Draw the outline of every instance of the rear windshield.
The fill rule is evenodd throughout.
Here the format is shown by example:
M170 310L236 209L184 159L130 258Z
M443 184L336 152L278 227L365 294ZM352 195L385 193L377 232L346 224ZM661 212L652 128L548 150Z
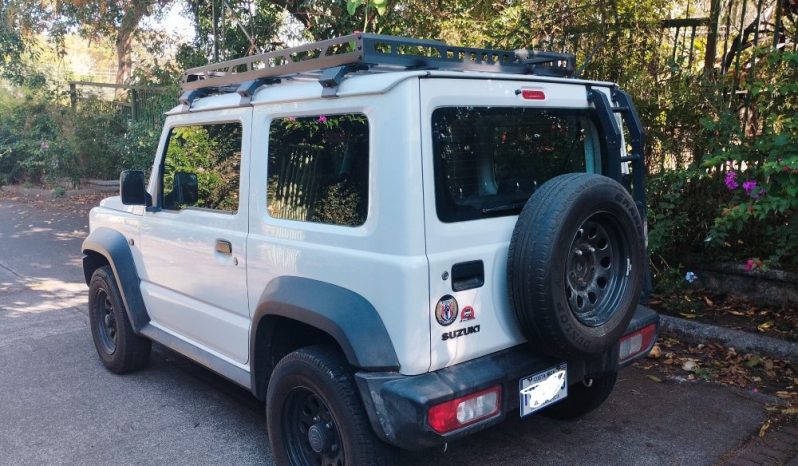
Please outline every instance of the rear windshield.
M435 163L436 207L439 219L444 222L452 222L507 215L517 215L534 190L554 176L571 172L600 172L601 154L591 109L542 109L515 107L445 107L436 109L432 115L433 146Z

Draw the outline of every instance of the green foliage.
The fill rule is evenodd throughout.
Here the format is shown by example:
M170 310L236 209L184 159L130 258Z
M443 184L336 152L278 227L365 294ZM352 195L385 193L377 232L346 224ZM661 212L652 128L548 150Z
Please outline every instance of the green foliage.
M196 174L198 183L198 194L197 207L233 211L238 210L238 194L242 130L241 125L235 122L215 125L175 127L171 132L164 167L164 186L168 187L173 186L175 174L179 172Z
M708 130L722 136L714 154L702 164L724 182L727 194L720 204L721 209L707 237L707 242L713 251L736 260L751 259L747 266L759 268L775 265L790 268L798 267L798 256L794 255L798 247L798 84L798 54L793 52L772 52L759 51L762 60L747 86L752 98L749 110L752 114L752 125L742 128L729 122L732 117L725 115L703 122ZM765 258L764 262L759 262L760 257Z
M311 221L316 222L338 225L357 226L363 223L362 203L361 196L357 189L345 180L337 183L330 185L317 204L311 216Z
M191 45L182 45L178 50L176 58L182 68L189 68L206 64L214 58L214 44L217 48L219 60L231 59L284 47L277 37L283 12L276 2L261 0L230 0L223 2L215 1L217 23L214 29L213 18L213 0L200 0L189 3L188 10L193 15L196 34L195 43ZM216 29L215 45L213 33Z
M59 135L58 123L64 116L59 109L49 105L47 100L34 93L16 95L0 90L0 112L3 116L0 120L0 177L6 183L17 183L27 181L40 183L56 175L62 162L67 155L68 149Z
M160 128L147 122L131 122L126 114L108 106L112 104L95 99L86 99L76 110L64 104L57 91L23 90L16 93L0 91L0 154L0 179L5 183L53 184L65 178L77 185L82 178L114 179L124 168L147 169L151 166L160 134Z
M369 8L374 8L379 15L386 15L388 3L387 0L346 0L346 6L347 12L350 16L354 16L359 8L363 5L365 12L365 16L368 17L368 12Z
M704 251L704 240L712 225L712 221L719 212L718 200L726 194L714 178L702 170L691 168L662 172L650 178L647 184L649 232L649 251L654 260L677 258L685 261L691 254L694 258Z

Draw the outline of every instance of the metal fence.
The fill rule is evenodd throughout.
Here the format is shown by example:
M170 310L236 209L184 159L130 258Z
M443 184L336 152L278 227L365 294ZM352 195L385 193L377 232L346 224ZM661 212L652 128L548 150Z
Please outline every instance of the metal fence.
M167 87L143 86L123 86L114 84L77 81L69 82L71 104L73 108L90 108L94 111L114 115L133 122L140 123L155 129L160 128L164 120L164 113L174 106L177 102L175 92Z
M701 124L694 111L683 107L685 102L709 104L715 113L726 111L736 116L742 134L755 140L763 129L761 115L757 112L755 99L748 88L763 61L763 54L779 51L795 52L797 44L798 0L686 0L669 4L672 9L661 17L646 23L626 24L619 20L576 27L567 27L547 45L551 48L577 54L581 63L590 62L590 56L600 57L587 64L587 74L594 78L615 80L624 86L648 82L651 88L636 88L639 105L644 109L650 139L646 152L647 166L654 171L683 166L714 150L715 146L701 131ZM640 74L618 72L629 71L629 66L644 67L650 81L633 82ZM705 99L685 99L677 93L698 93Z

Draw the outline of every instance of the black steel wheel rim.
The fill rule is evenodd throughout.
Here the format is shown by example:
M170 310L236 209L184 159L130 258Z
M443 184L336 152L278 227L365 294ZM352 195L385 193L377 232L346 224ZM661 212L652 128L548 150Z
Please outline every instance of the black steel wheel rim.
M627 292L629 285L629 266L630 254L629 245L616 218L608 213L602 212L595 214L584 220L575 233L569 249L566 265L565 282L566 294L570 310L580 323L592 327L597 327L607 323L614 315L621 300Z
M311 389L303 387L297 387L290 392L282 409L282 427L286 440L286 447L291 465L341 466L345 465L345 453L343 449L339 428L331 412L324 401Z
M114 305L108 293L101 289L96 292L95 299L94 311L96 319L96 323L100 344L104 352L108 354L112 354L116 351L118 334L116 317L114 311Z

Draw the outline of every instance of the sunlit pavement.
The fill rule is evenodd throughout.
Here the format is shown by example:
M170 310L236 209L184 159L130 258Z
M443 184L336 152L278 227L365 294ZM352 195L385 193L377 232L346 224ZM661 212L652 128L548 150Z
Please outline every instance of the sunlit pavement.
M86 312L86 288L80 266L80 243L87 233L86 219L0 200L0 464L272 464L261 403L240 388L162 347L155 346L150 366L139 373L121 376L110 374L100 364L91 341ZM409 464L443 465L608 464L711 464L749 439L765 419L764 402L720 386L705 384L655 383L634 367L621 372L615 392L604 406L577 422L557 422L537 416L520 420L515 416L502 425L448 445L447 451L427 451L403 455L401 462Z

